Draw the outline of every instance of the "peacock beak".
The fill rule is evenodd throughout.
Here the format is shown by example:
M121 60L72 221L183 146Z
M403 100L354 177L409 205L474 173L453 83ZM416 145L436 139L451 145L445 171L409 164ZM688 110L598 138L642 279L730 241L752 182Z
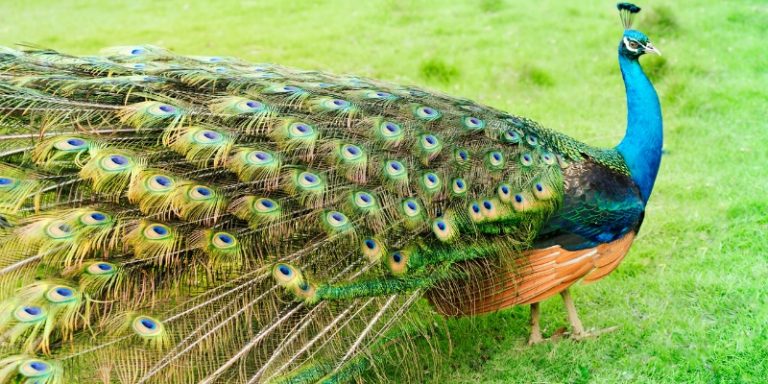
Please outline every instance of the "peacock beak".
M644 47L645 52L648 53L654 53L660 56L661 56L661 52L649 42Z

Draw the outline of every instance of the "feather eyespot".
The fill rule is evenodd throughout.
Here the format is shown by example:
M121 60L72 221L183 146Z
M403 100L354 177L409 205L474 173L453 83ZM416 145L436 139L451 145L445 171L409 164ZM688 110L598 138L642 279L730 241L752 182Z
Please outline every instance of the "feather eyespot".
M388 259L388 266L392 274L397 276L401 276L407 272L409 256L409 252L401 251L395 251L390 254Z
M232 235L226 232L220 231L222 232L217 232L213 234L212 239L212 245L218 249L228 249L232 248L237 247L238 243L237 239Z
M325 109L330 110L342 110L350 108L353 105L349 101L338 99L329 98L322 100L321 104Z
M441 181L438 175L432 172L427 172L422 177L422 182L424 186L427 190L434 190L439 189L441 185Z
M203 129L193 134L193 141L198 144L210 145L213 144L218 144L224 141L224 137L221 133L211 130L207 129Z
M83 139L75 137L64 139L58 141L53 145L57 150L67 152L76 152L84 150L88 148L88 142Z
M461 166L469 164L470 159L470 155L468 151L465 149L458 149L454 151L454 159L457 164Z
M361 246L362 252L364 256L373 262L380 260L382 256L383 252L383 247L377 239L371 238L367 238L362 241Z
M97 276L102 276L111 275L115 273L116 269L115 265L111 263L105 262L95 262L86 267L85 272L90 275Z
M471 218L473 222L477 222L476 223L481 221L485 218L482 212L481 205L477 202L472 202L469 206L468 210L470 218Z
M293 271L288 266L284 265L281 265L277 267L277 272L282 275L288 277L292 275Z
M482 206L484 210L489 211L493 209L494 207L493 203L492 202L488 200L484 200L482 203Z
M289 138L295 139L300 138L307 138L311 137L315 135L315 129L311 125L304 123L300 122L296 122L289 125L288 130L288 134Z
M525 211L531 209L533 206L533 201L532 201L522 193L517 193L514 197L512 204L514 209L519 212Z
M205 186L200 185L196 185L188 190L188 196L191 200L196 201L203 201L215 198L216 194L212 189Z
M307 299L311 299L315 298L316 290L316 285L305 282L300 282L302 283L297 284L293 292L300 298Z
M475 117L470 116L466 116L462 118L462 125L467 129L471 131L475 131L484 129L486 125L485 121Z
M163 327L162 323L157 320L153 318L148 316L140 315L133 320L131 324L132 328L137 335L144 337L153 337L161 335L163 332Z
M171 228L163 224L154 223L147 226L143 231L143 235L149 240L161 240L169 238L172 236Z
M305 190L319 189L323 185L323 181L320 176L314 173L307 171L302 171L298 176L298 186Z
M363 150L359 147L355 145L351 144L343 144L340 151L343 159L347 161L353 161L361 159L364 155Z
M541 182L538 182L533 185L532 191L535 197L540 200L545 200L553 197L553 191L545 184Z
M56 285L46 291L45 298L50 302L56 304L60 304L72 302L77 300L78 298L77 292L73 289L69 287L61 285Z
M442 114L440 111L434 108L426 106L419 106L414 109L414 116L420 119L428 121L434 121L440 118Z
M499 170L503 168L505 164L505 158L503 154L499 151L492 151L487 154L486 161L489 168L493 170Z
M449 223L446 219L442 218L435 219L432 224L432 230L438 239L442 241L449 241L455 239L458 234L454 226Z
M363 96L364 98L369 99L387 101L392 101L397 99L398 97L390 93L381 91L366 91Z
M337 228L343 227L349 223L348 218L343 213L336 211L330 211L326 213L326 220L328 224L332 227Z
M274 157L271 153L259 150L254 150L246 153L246 160L249 164L263 166L261 165L266 165L272 163L274 159Z
M375 198L368 192L359 191L354 193L354 203L357 208L362 209L366 209L374 207L377 205Z
M18 366L18 372L23 376L32 379L40 379L44 378L48 376L52 373L52 368L50 364L41 360L37 359L30 359Z
M147 108L147 112L152 115L156 117L168 117L174 115L178 113L178 109L174 106L157 102L155 102Z
M45 308L38 306L34 306L21 305L14 310L13 315L16 320L22 323L34 323L42 320L46 318L47 313Z
M112 155L108 155L103 157L100 162L101 168L106 171L113 172L118 172L123 171L129 168L133 165L133 160L126 156L118 154L114 154Z
M508 129L503 133L501 138L503 142L511 144L516 144L520 142L521 138L521 134L514 129L510 128L511 129Z
M527 143L532 146L537 146L539 143L538 138L534 135L527 135L526 138Z
M410 218L416 217L421 214L421 207L419 203L416 199L410 198L403 201L402 205L402 209L405 215Z
M20 183L18 179L10 177L4 176L0 176L0 190L4 189L7 190L12 189Z
M58 240L70 238L74 235L74 231L72 227L67 223L61 220L54 220L48 224L45 228L46 233L50 238Z
M270 86L263 91L266 93L270 93L274 94L285 93L297 94L304 93L304 90L296 86L290 85L278 85L274 86Z
M261 102L254 100L249 100L247 99L239 101L236 105L237 110L243 113L256 113L264 111L267 109L265 104Z
M160 174L156 174L146 178L145 185L150 192L160 193L167 192L173 189L175 185L175 183L173 179L167 176Z
M524 166L531 166L533 163L533 158L529 153L525 153L520 156L520 158L521 164Z
M394 160L389 160L385 165L385 170L387 174L391 177L401 176L405 174L406 170L402 163L398 161Z
M80 216L80 222L85 225L89 226L98 225L104 224L109 222L111 218L108 214L98 211L91 211Z
M397 124L392 122L384 121L379 126L379 130L382 136L386 138L393 138L398 137L402 135L402 130L401 126Z
M464 195L467 191L467 186L465 181L461 178L457 178L452 181L452 191L454 195L459 196Z
M543 162L548 165L552 165L557 161L555 157L552 153L548 152L544 152L540 156Z
M440 140L434 135L430 134L426 134L421 136L421 141L420 139L421 146L424 150L429 151L435 150L439 148L441 144Z
M263 213L269 213L274 212L280 209L279 204L275 201L271 199L267 198L259 198L254 201L253 206L256 212Z
M512 193L511 187L509 184L505 183L503 184L502 184L497 188L497 192L501 201L507 203L511 202L512 198Z
M288 287L296 285L304 282L303 275L294 267L288 264L284 263L277 263L274 267L272 272L277 284L284 287Z

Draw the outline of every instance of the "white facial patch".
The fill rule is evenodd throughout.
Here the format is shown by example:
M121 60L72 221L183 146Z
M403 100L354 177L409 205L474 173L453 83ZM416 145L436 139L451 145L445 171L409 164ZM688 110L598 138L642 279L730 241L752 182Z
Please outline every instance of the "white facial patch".
M637 48L632 48L630 44L630 40L626 37L623 38L623 43L628 50L634 53L637 53L641 45L639 43L635 43L638 44Z

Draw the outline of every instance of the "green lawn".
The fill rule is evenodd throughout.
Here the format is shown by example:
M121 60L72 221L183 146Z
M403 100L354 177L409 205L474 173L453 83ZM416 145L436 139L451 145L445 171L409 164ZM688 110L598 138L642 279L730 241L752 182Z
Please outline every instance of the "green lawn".
M526 348L528 309L523 307L473 319L448 320L449 337L442 332L443 353L452 355L442 360L438 380L444 382L764 382L768 368L768 174L768 4L764 0L721 2L652 0L638 4L645 8L636 26L648 34L665 56L643 58L661 97L665 117L666 153L644 226L630 254L617 271L597 284L575 287L575 296L584 324L593 327L619 326L616 332L583 342L560 341ZM158 44L182 53L237 56L254 61L351 73L430 87L482 102L535 120L592 144L613 145L622 137L626 112L615 52L622 32L613 2L514 1L510 0L438 1L303 1L188 2L135 0L121 7L94 1L7 1L0 5L0 44L27 43L78 54L95 53L103 46L137 43ZM559 298L543 303L543 326L546 335L568 324Z

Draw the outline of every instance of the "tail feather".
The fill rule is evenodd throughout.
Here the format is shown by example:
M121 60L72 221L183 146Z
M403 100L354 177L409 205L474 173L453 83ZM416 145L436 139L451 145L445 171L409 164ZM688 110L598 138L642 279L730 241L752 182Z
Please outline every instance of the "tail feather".
M488 259L511 265L562 199L562 163L575 160L538 138L552 135L534 124L464 100L361 78L295 70L272 65L251 65L229 57L184 57L154 46L127 46L104 50L105 57L74 57L47 50L0 50L0 280L1 306L32 317L0 319L0 351L15 357L0 361L0 382L40 376L40 382L296 382L349 380L380 361L382 342L400 324L407 323L422 292L454 278L478 278L459 262ZM42 372L23 371L35 358Z

